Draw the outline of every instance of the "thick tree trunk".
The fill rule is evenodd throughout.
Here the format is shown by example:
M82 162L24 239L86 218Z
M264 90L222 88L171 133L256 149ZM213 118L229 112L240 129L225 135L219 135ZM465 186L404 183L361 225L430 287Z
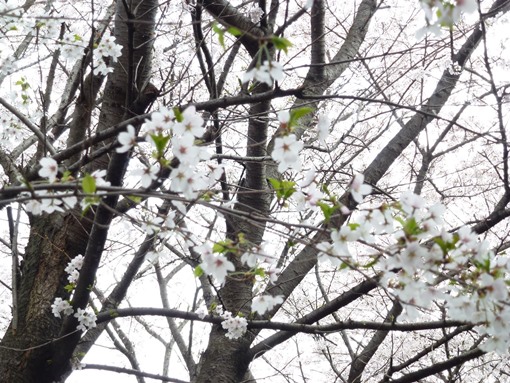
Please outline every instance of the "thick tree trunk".
M16 330L10 326L0 344L0 376L2 383L41 383L54 381L54 373L60 375L71 369L71 361L58 361L59 369L55 368L54 354L57 348L53 344L61 331L63 320L52 316L51 307L55 297L66 297L67 276L64 270L68 262L78 254L84 254L89 243L93 217L82 218L81 212L65 213L55 213L32 218L29 243L25 250L19 294L18 309L18 324ZM98 129L105 129L121 121L128 116L142 112L153 98L140 101L138 89L149 81L152 45L148 43L153 33L158 1L139 1L130 2L137 11L128 17L122 1L117 2L116 23L115 27L117 43L123 46L123 54L115 68L114 73L109 76L105 91ZM105 156L90 165L89 170L108 168L109 157ZM74 129L86 132L91 121L85 117L80 124L73 123ZM85 97L87 105L83 108L93 105L93 101ZM82 89L88 96L91 89Z
M67 263L76 255L84 252L87 240L88 224L87 220L81 219L80 212L63 215L59 213L32 219L29 243L25 250L18 304L18 327L15 329L10 326L1 342L0 355L0 373L1 381L5 383L26 383L39 382L51 362L50 342L58 335L62 321L51 314L51 305L55 297L66 297L64 286L68 284L67 277L64 271Z

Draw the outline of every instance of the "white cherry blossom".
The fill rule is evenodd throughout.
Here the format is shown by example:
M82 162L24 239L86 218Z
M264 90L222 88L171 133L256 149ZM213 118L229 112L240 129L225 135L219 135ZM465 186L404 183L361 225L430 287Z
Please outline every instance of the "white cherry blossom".
M224 255L220 254L214 254L208 245L203 245L201 246L195 247L195 250L201 254L202 262L200 265L202 269L205 273L214 277L218 282L218 283L223 284L228 273L236 270L232 262L229 261Z
M370 185L364 184L364 175L362 174L356 174L350 186L350 192L353 198L356 202L361 203L366 195L370 194L372 192L372 188Z
M328 138L329 134L329 130L331 123L331 121L327 115L321 114L319 117L317 125L317 137L320 143L324 145L326 145L326 139Z
M145 188L149 187L151 185L152 181L156 180L160 169L159 164L155 163L157 164L150 165L150 166L143 169L137 169L133 170L132 175L141 177L140 179L142 187Z
M122 145L116 149L117 153L124 153L128 151L135 145L136 145L136 134L135 129L132 125L128 125L125 132L123 132L119 133L118 138L118 142Z
M283 137L276 137L275 142L274 148L271 154L273 160L278 161L278 171L283 172L289 169L293 169L297 171L301 170L301 162L299 157L299 153L303 148L303 142L297 140L296 136L294 134L290 134Z
M204 134L204 130L203 125L204 121L200 114L197 113L195 106L188 106L182 113L183 121L174 123L173 130L174 134L179 135L185 135L189 134L193 137L200 137Z
M262 315L266 312L271 310L277 305L283 303L283 296L279 295L278 296L266 295L260 295L253 298L252 303L252 311Z
M39 163L41 167L41 169L39 169L38 174L40 177L47 178L50 183L54 183L56 179L58 172L58 165L56 161L52 158L48 157L45 157L40 159Z

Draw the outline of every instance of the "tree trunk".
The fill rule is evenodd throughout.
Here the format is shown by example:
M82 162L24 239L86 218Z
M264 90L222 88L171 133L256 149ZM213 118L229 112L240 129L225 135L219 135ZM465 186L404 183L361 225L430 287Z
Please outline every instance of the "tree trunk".
M54 317L51 311L51 305L56 297L69 298L64 288L68 283L66 274L64 270L68 262L78 254L84 254L89 243L93 217L89 216L83 218L78 210L70 213L55 213L31 218L31 228L29 242L25 250L19 293L18 310L18 324L15 330L11 324L0 344L0 375L2 383L42 383L56 380L55 373L60 376L72 369L70 360L63 361L54 359L57 348L52 344L62 330L62 319ZM149 81L152 45L148 43L154 31L154 22L158 1L130 1L137 14L127 14L122 1L117 2L115 29L117 43L123 46L122 55L106 85L98 129L102 130L122 121L128 116L141 113L153 99L153 95L140 101L138 90ZM89 170L108 168L109 157L104 156L89 165ZM80 124L71 125L85 133L89 128L90 119L86 119ZM88 106L93 104L86 96ZM81 92L91 92L83 88ZM56 370L55 364L60 364Z

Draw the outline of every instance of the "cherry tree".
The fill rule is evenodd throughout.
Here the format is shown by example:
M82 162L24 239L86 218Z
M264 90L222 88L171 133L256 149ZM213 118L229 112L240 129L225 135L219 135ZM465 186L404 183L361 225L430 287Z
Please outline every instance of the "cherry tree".
M293 381L392 382L505 380L510 337L509 260L505 253L509 245L508 108L508 0L423 0L408 4L396 1L210 1L160 2L153 0L46 2L8 0L1 5L0 96L0 162L3 182L0 199L4 223L2 245L0 375L5 382L78 382L84 376L122 374L122 381L217 382Z

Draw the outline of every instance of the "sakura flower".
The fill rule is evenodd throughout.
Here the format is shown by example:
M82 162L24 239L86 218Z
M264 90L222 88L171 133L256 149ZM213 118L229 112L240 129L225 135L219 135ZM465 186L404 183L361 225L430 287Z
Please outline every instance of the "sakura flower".
M169 111L166 113L156 112L152 113L151 118L146 120L144 125L144 129L147 133L147 137L150 137L150 135L162 135L168 133L172 129L173 123L173 111Z
M117 153L124 153L130 150L136 143L136 136L135 129L132 125L128 125L126 131L124 132L119 133L118 137L118 141L122 146L116 149Z
M208 310L203 306L200 306L195 312L198 316L200 319L204 319L207 314L208 314Z
M283 71L283 66L279 63L275 61L264 61L264 63L258 67L254 67L248 71L243 75L242 82L245 83L251 80L254 80L265 83L270 86L273 84L273 81L282 81L284 76Z
M282 110L277 113L277 117L281 127L284 129L286 129L290 121L290 114L289 110Z
M136 169L131 173L135 176L141 176L141 184L143 188L147 188L151 185L152 181L156 180L159 172L159 164L154 164L147 167L144 169Z
M49 157L43 157L39 162L40 166L41 164L41 169L39 169L38 174L40 177L47 178L50 183L54 183L56 179L58 172L58 166L57 162L53 159Z
M205 245L195 247L195 250L201 254L202 261L203 261L200 265L202 269L206 274L211 275L221 284L223 284L227 275L229 271L233 272L235 269L233 263L228 260L224 255L220 254L213 254L209 245Z
M350 186L350 192L353 198L356 202L361 203L363 200L364 196L370 194L372 191L372 187L369 185L363 183L364 181L364 175L362 174L357 174L354 178Z
M73 313L73 310L71 306L67 300L62 300L62 298L58 297L56 298L55 298L54 302L51 306L52 312L55 317L61 318L61 314L63 311L64 315L69 315Z
M227 331L226 337L230 339L237 339L242 337L246 333L247 327L247 320L244 318L238 316L234 317L228 312L224 312L231 315L225 315L226 319L221 323L223 328Z
M259 23L262 16L263 16L264 12L260 7L253 7L250 9L248 14L250 19L253 23L257 24Z
M260 315L262 315L267 311L271 311L275 305L283 303L283 296L279 295L278 296L266 295L260 295L262 296L257 296L253 298L252 303L252 312L256 312Z
M201 173L196 173L186 164L180 164L179 167L173 169L170 175L171 183L171 190L178 193L182 192L185 198L192 199L196 198L198 191L207 187L207 183L205 178Z
M67 265L65 269L66 273L70 274L71 273L75 270L81 270L84 261L84 257L80 254L81 255L78 255L70 261Z
M163 226L168 229L172 229L175 228L175 220L176 212L174 211L169 211L167 214L163 223Z
M159 232L161 230L161 226L163 222L163 218L156 216L158 217L153 217L152 219L148 219L144 222L143 222L141 226L142 230L146 232L146 234L150 236L155 234Z
M327 242L320 242L316 247L319 252L317 258L320 264L329 261L332 266L337 267L341 265L342 261L338 255L335 252L333 245Z
M301 168L301 162L299 157L299 153L303 148L303 143L297 140L296 136L294 134L290 134L283 137L277 137L275 140L275 145L273 150L271 154L273 160L278 161L278 171L283 172L290 168L299 171Z
M200 148L194 145L195 139L193 135L189 134L182 136L174 136L171 141L172 145L172 150L173 154L177 157L182 164L195 165L199 162L200 158Z
M96 327L96 315L92 312L88 310L85 310L78 308L76 313L74 315L78 320L79 324L77 327L78 330L80 330L84 331L88 329Z
M69 283L74 284L76 284L79 278L79 271L77 270L72 270L69 274L67 280L68 278Z
M324 115L320 115L318 121L317 126L318 134L317 132L317 137L320 143L326 145L326 140L329 135L329 128L331 124L331 122L328 116Z
M333 229L330 235L333 243L333 247L336 255L345 256L351 256L348 248L348 243L357 241L361 237L361 232L357 230L353 230L348 226L342 226L339 231Z
M195 106L190 106L182 112L183 121L175 123L173 128L174 134L179 135L183 135L190 134L191 136L200 137L204 134L204 130L203 125L204 121L202 117L196 111Z
M274 265L272 265L266 270L265 274L269 277L269 282L273 284L276 282L279 275L281 271L282 270Z
M25 203L25 208L27 212L37 216L37 215L41 215L43 212L43 206L41 202L37 200L33 199L31 199Z

